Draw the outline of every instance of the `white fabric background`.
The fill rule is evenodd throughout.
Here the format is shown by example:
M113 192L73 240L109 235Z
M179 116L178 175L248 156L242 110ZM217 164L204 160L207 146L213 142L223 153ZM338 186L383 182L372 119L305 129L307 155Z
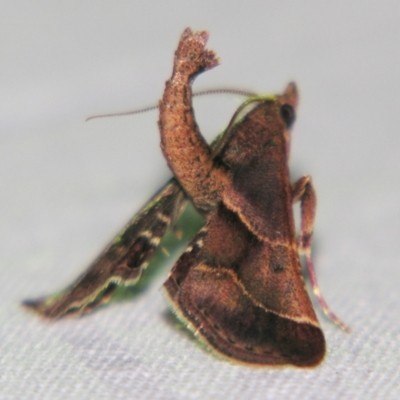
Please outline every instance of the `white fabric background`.
M17 399L397 399L400 395L399 349L400 329L400 180L400 97L400 4L396 1L163 1L78 1L58 2L2 0L0 18L1 55L0 68L0 219L0 399ZM158 146L157 111L132 117L83 122L89 115L133 109L157 102L171 70L173 51L185 26L210 31L209 46L220 54L222 65L198 78L195 88L239 87L260 92L280 92L289 80L297 81L301 91L301 101L292 144L293 177L311 173L319 197L315 238L315 263L321 289L332 308L353 329L351 334L343 333L317 310L329 345L325 363L313 370L250 368L222 361L205 351L168 317L166 303L158 289L168 271L168 266L148 290L130 302L112 305L88 317L46 323L25 312L19 305L21 300L51 293L71 282L127 220L168 177L169 173ZM241 100L227 95L196 99L195 106L201 129L209 139L222 129Z

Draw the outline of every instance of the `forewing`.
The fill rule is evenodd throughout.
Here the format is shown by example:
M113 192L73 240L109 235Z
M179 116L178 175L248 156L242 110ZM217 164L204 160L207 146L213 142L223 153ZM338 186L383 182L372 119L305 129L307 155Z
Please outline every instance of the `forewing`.
M125 227L79 279L63 291L54 295L36 300L26 300L23 304L28 308L49 319L55 319L68 314L80 314L89 312L98 306L108 301L117 287L122 285L126 286L133 285L137 282L150 260L167 230L174 222L178 216L185 202L185 198L182 190L175 179L171 179Z
M260 240L248 230L236 215L222 206L211 217L207 225L201 230L175 265L164 287L173 309L195 334L205 341L213 350L226 357L245 363L276 366L290 364L302 367L311 367L321 362L325 353L325 341L305 288L296 251L292 247Z

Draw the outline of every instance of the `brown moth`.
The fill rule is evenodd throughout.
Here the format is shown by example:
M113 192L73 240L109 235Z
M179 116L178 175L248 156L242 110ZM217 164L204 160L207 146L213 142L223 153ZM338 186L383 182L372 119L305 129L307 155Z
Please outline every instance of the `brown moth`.
M329 309L318 290L311 258L311 246L316 200L311 178L307 175L290 185L288 162L290 143L290 130L294 121L298 97L295 85L290 83L282 95L251 97L238 109L224 133L210 146L199 132L192 107L192 82L197 75L217 65L218 59L213 51L204 48L209 34L186 29L182 35L175 56L172 76L167 82L163 97L159 104L160 114L159 124L162 150L174 177L132 220L77 281L60 294L39 300L25 301L24 305L51 320L69 314L83 314L108 301L118 286L135 284L167 231L173 227L187 200L191 201L205 219L205 223L176 263L164 285L164 290L177 316L200 338L219 354L239 362L270 366L291 365L309 367L319 364L325 355L325 339L304 284L298 252L304 253L314 292L327 315L343 329L347 329ZM301 237L296 241L292 204L298 201L301 205Z

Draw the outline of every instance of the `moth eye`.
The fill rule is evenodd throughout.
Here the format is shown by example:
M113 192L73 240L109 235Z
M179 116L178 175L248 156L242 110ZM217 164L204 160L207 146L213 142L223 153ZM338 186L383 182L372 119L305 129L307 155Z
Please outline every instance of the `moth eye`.
M283 104L280 109L280 113L281 117L285 123L287 128L290 128L294 122L295 120L295 112L292 106L288 104Z

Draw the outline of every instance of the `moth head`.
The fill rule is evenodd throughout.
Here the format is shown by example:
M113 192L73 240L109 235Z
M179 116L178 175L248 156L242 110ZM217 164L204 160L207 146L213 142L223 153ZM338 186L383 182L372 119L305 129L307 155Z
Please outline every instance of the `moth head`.
M289 156L290 144L290 132L295 120L296 110L298 99L297 89L294 83L290 83L281 95L264 95L250 96L237 110L233 116L229 124L213 150L213 158L225 152L224 161L227 162L229 158L226 153L235 153L234 157L237 161L242 157L247 160L250 154L257 154L254 150L258 150L264 148L262 140L250 140L251 130L258 132L263 132L264 140L265 144L271 146L275 141L271 138L278 133L283 139L285 143L287 156ZM255 123L250 129L245 127ZM257 129L257 124L264 129ZM240 149L239 152L232 149Z
M277 96L277 102L280 108L279 112L285 126L284 136L286 143L286 151L289 156L290 149L291 129L295 121L296 117L296 112L298 104L298 91L296 86L294 82L290 82L287 86L282 95Z

